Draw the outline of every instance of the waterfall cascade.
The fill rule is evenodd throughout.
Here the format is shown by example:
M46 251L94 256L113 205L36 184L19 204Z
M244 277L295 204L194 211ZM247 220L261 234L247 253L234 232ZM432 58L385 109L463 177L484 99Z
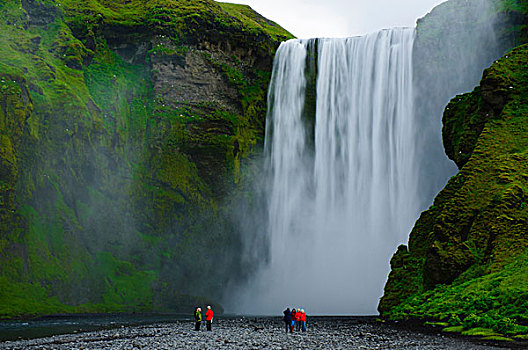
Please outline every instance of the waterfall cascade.
M259 271L238 304L239 311L263 314L276 314L286 307L305 307L310 314L374 314L389 270L389 260L399 243L405 242L419 211L416 191L415 138L412 99L412 62L413 29L396 28L361 37L340 39L291 40L282 44L276 55L268 99L269 105L265 145L268 217L266 231L269 247L268 261ZM306 100L310 57L317 57L315 92L315 120L305 112L310 102Z

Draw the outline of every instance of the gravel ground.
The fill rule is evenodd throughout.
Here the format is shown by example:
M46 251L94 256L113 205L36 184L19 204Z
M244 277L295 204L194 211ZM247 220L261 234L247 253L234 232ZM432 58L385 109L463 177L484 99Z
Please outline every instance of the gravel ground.
M172 323L155 324L143 326L123 326L119 328L72 334L67 334L35 339L0 342L0 349L152 349L418 349L422 350L441 349L479 350L484 349L501 349L500 344L488 344L465 338L412 330L397 326L378 323L371 319L360 318L314 317L308 320L308 331L304 333L285 334L281 318L241 318L219 318L213 324L213 331L207 332L204 324L201 331L194 331L194 321L176 321Z

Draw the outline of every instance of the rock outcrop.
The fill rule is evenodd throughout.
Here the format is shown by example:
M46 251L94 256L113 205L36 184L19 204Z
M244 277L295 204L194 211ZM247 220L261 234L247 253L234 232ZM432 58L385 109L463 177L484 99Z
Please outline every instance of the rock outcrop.
M421 214L410 235L408 246L401 246L391 260L391 272L378 308L381 314L392 319L420 319L444 321L451 325L468 328L479 327L491 328L502 333L526 333L528 286L526 282L528 274L528 199L527 154L528 78L526 68L528 61L528 45L522 45L510 51L484 71L480 84L473 92L457 96L451 100L445 109L443 117L443 139L447 155L455 161L460 170L437 196L432 206ZM519 2L516 8L528 14L527 6ZM505 2L505 6L510 6L512 2Z
M456 171L456 167L445 158L441 134L441 116L446 105L453 96L470 91L478 84L482 76L482 71L510 49L523 42L522 30L514 30L526 24L526 19L518 8L516 1L490 0L450 0L437 6L428 14L417 21L416 35L413 51L413 72L415 103L415 113L419 121L418 147L423 155L420 165L419 192L428 200L434 197Z

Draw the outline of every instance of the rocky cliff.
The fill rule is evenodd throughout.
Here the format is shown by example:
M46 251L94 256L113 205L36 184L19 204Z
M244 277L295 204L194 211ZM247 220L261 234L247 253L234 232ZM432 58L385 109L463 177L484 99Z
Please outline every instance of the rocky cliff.
M266 108L265 98L275 49L281 41L292 37L289 33L245 6L219 3L208 0L7 0L0 3L0 102L0 317L69 312L148 311L188 311L197 303L221 297L222 285L242 270L237 252L240 242L239 235L223 203L244 176L244 163L259 147L263 136Z
M432 206L421 214L410 235L408 246L400 246L391 260L391 270L379 308L380 313L390 319L420 319L442 321L444 326L454 326L446 330L463 331L473 335L475 327L485 328L482 334L500 333L514 335L528 333L528 283L528 179L527 175L528 127L528 77L526 70L528 59L528 45L522 45L510 51L484 71L479 85L471 92L454 97L444 109L442 134L446 153L457 164L459 171L436 197ZM513 15L515 26L501 33L516 37L512 42L526 40L528 5L521 1L506 1L501 3L503 13Z
M416 36L413 51L413 74L415 102L415 113L419 121L418 149L421 155L419 174L419 190L421 197L429 201L439 192L446 182L456 171L455 165L446 159L441 136L441 116L446 105L453 96L470 91L479 83L484 69L488 67L508 50L525 41L524 32L521 28L526 25L526 19L519 7L519 1L488 0L451 0L438 5L427 15L417 21ZM425 202L424 208L431 203Z

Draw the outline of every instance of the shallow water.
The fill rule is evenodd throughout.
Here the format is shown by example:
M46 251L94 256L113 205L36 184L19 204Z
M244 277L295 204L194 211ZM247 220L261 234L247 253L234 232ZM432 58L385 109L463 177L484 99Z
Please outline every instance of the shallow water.
M421 350L454 349L475 350L509 348L513 347L522 348L522 344L509 344L505 345L484 342L479 340L442 334L434 330L414 329L401 325L378 323L371 317L310 317L308 321L308 331L304 333L285 334L283 321L278 317L226 317L215 319L212 332L205 331L205 324L199 332L193 331L194 323L190 317L168 316L158 320L154 317L110 317L106 323L103 318L84 319L80 318L60 319L35 321L31 324L18 326L33 328L47 328L64 330L73 325L77 328L76 333L49 336L32 339L0 342L0 349L188 349L412 349ZM97 330L87 331L86 326L102 327ZM27 332L22 338L31 337L36 333Z
M0 341L40 338L63 334L75 333L116 328L123 326L137 326L158 323L167 323L176 320L190 320L193 316L178 315L88 315L86 316L62 316L45 317L33 320L15 321L0 321Z

